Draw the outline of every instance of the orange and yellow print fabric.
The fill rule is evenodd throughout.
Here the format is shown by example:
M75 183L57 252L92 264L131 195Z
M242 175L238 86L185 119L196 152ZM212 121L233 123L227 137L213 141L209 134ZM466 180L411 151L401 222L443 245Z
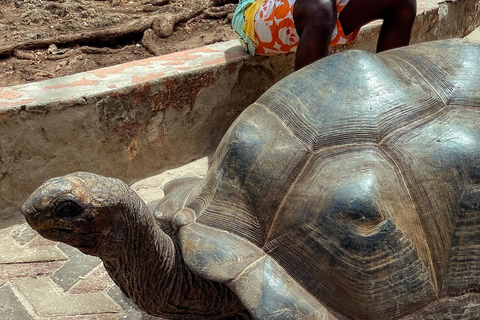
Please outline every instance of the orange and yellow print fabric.
M295 52L298 44L299 38L295 28L293 16L293 8L296 0L245 0L240 2L237 8L232 21L232 25L238 36L242 44L251 55L270 55ZM357 37L358 30L348 35L344 35L338 16L349 0L337 0L337 22L331 38L330 45L336 45L350 43Z

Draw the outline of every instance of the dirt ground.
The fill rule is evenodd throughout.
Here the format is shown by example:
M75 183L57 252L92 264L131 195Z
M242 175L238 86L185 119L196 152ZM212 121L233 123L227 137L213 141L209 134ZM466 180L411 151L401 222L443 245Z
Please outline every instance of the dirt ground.
M232 0L0 0L0 80L0 87L10 86L62 76L158 55L185 50L235 38L231 25L231 17L238 1Z

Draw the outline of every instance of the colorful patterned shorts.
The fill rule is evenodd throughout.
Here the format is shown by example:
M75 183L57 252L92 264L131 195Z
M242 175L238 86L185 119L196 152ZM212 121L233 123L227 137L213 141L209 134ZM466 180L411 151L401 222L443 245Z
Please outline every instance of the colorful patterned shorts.
M260 55L268 55L295 52L298 44L299 38L296 31L292 13L295 0L257 0L246 8L243 13L245 21L242 32L237 31L238 35L242 33L249 37L255 48L255 54ZM330 41L331 46L344 44L353 42L358 34L358 30L348 35L344 34L343 29L338 18L339 14L350 0L337 0L337 22Z

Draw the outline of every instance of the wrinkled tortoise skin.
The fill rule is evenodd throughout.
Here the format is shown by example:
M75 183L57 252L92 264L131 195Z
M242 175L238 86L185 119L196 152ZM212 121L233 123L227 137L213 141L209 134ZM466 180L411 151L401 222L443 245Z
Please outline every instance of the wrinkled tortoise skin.
M206 177L190 196L185 209L176 214L174 222L179 231L184 259L192 270L206 278L228 284L254 316L260 319L320 319L324 318L387 319L440 315L457 319L473 319L480 314L480 184L480 46L463 40L456 39L426 43L376 54L359 51L349 51L323 59L277 83L243 113L229 129L218 148Z

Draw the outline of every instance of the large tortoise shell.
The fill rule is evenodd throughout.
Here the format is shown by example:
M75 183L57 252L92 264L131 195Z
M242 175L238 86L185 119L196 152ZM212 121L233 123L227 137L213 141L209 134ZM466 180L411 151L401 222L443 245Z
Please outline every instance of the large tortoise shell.
M480 260L480 45L456 39L421 44L389 51L377 55L360 51L349 51L323 59L277 83L243 113L230 128L219 146L207 175L184 209L176 215L185 260L191 269L210 279L226 283L233 289L255 317L269 319L323 318L390 319L403 317L414 312L427 314L435 307L458 304L462 314L479 313ZM478 294L466 297L461 295L469 292ZM465 299L474 299L476 303L467 303Z

